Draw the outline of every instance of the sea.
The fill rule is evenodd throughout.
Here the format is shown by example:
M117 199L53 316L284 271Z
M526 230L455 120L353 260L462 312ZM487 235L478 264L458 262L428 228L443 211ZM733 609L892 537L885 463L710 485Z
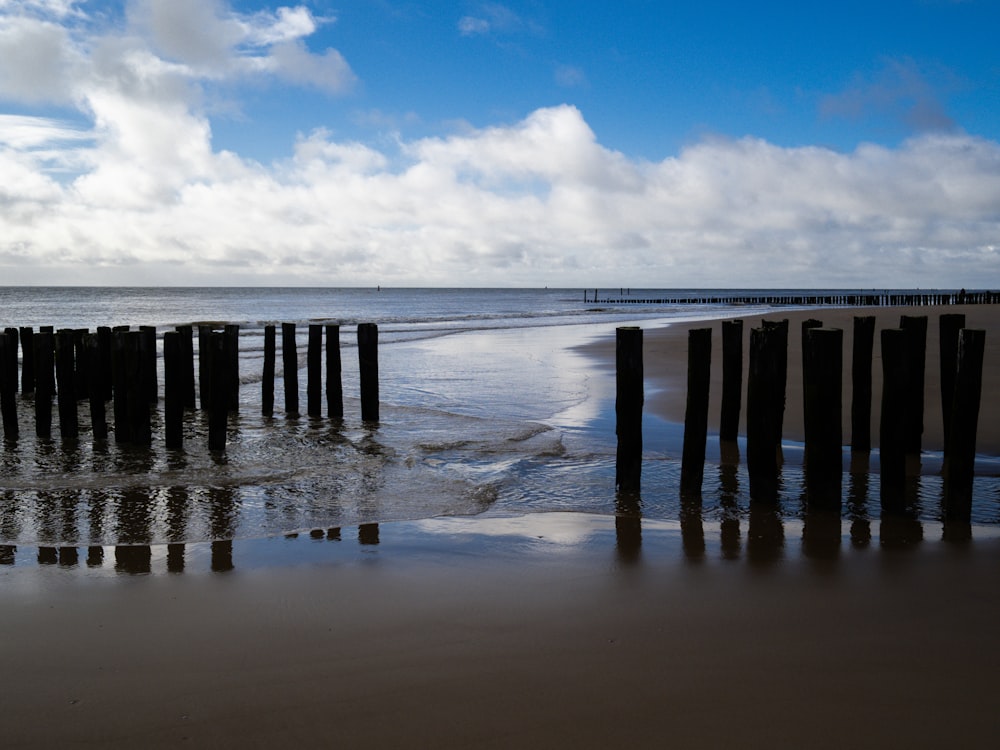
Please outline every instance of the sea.
M624 504L615 491L614 363L580 351L581 344L614 340L616 326L663 327L677 322L770 312L769 305L639 304L619 300L735 294L736 290L549 289L0 287L0 326L74 328L127 325L156 326L162 394L162 334L184 324L239 324L239 410L230 415L225 452L208 451L206 417L199 409L185 413L183 450L165 450L162 432L162 397L153 414L153 446L147 449L90 439L87 405L80 402L80 439L61 441L55 416L52 440L35 439L30 401L19 399L20 437L0 449L0 544L48 547L169 544L265 538L380 523L461 516L510 517L558 511L682 523L689 509L679 499L681 427L645 413L642 495ZM278 355L274 416L260 414L265 325L297 323L299 390L304 409L308 324L340 325L345 407L343 420L283 414L283 365ZM699 516L722 525L750 514L745 465L723 466L710 452ZM361 421L356 330L358 323L378 324L380 417L377 423ZM879 517L878 475L845 475L842 522L851 528ZM793 522L804 521L800 447L786 441L779 514ZM940 525L941 478L933 472L918 478L914 521ZM981 527L1000 526L998 478L978 477L973 523ZM774 290L773 295L807 293L796 290Z

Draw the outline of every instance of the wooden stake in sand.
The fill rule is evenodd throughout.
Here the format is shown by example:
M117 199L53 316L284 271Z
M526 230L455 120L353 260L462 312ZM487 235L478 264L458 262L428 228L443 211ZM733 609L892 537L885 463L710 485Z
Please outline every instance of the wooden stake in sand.
M984 330L962 329L959 336L956 373L954 379L949 441L950 450L945 460L945 514L948 519L967 521L971 518L971 510L978 416L980 406L985 336Z
M10 441L16 441L19 436L19 431L16 404L17 380L16 358L13 374L7 364L10 350L16 346L17 334L15 328L15 335L8 332L0 333L0 360L4 365L0 372L0 412L2 416L4 439Z
M841 329L816 327L804 330L803 343L804 427L805 435L805 473L807 497L809 504L824 508L839 508L841 503L842 465L842 397L843 333Z
M343 413L342 370L339 331L339 325L329 324L325 326L326 346L326 393L328 417L332 419L343 419Z
M642 448L642 410L644 399L643 370L643 333L640 327L619 327L616 331L616 423L617 443L616 466L616 487L622 493L638 493L640 489Z
M743 349L743 320L732 320L722 322L722 367L723 375L721 401L720 432L720 441L735 442L738 436L742 391Z
M875 316L855 316L854 320L852 352L852 376L851 447L853 452L869 453L871 449L872 364L875 323Z
M954 392L958 359L959 333L965 326L965 314L941 314L939 318L939 357L941 398L944 439L944 453L946 459L949 453L951 412L955 392Z
M911 339L907 331L900 329L882 329L881 334L883 380L880 423L880 466L881 502L883 510L900 513L904 508L905 461L907 438L907 414L909 394L909 358L907 348Z
M163 339L164 353L164 395L165 447L169 450L180 450L183 446L184 385L185 387L183 341L181 332L165 332Z
M299 412L298 381L298 370L297 347L295 335L296 327L295 323L282 323L282 346L285 412L287 416L298 416Z
M50 331L42 331L33 337L35 372L35 409L36 437L48 440L51 436L52 404L52 398L55 392L54 371L54 334Z
M379 382L378 359L378 326L373 323L363 323L358 325L357 331L359 356L361 411L362 420L368 422L379 422Z
M787 320L783 323L765 323L762 327L751 330L747 404L747 460L751 501L763 503L776 503L778 499L778 458L780 450L785 397L785 385L787 369Z
M308 331L307 356L307 414L311 417L322 417L322 346L323 330L321 324L309 324Z
M266 325L264 329L264 355L261 387L262 391L262 416L269 417L273 416L274 400L274 389L276 346L276 330L274 325Z
M703 479L707 436L711 365L711 328L691 329L688 333L687 397L684 428L680 490L682 495L700 496Z

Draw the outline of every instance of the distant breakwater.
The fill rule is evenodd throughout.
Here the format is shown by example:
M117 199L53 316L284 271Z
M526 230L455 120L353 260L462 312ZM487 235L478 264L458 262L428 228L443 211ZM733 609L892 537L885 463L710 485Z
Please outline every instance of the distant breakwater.
M691 294L650 297L643 293L632 296L630 290L620 288L618 296L612 296L608 291L603 298L599 289L589 290L584 291L584 302L588 304L623 305L631 304L652 305L752 305L791 306L836 306L849 307L936 306L994 304L1000 303L1000 292L960 290L956 292L900 293L888 291L867 293L819 294L713 294L705 295Z

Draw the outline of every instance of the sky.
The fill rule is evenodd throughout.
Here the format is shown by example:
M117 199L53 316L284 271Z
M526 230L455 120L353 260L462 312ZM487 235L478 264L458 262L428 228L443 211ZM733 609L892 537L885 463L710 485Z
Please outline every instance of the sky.
M843 0L839 3L543 0L416 2L401 0L313 0L293 5L231 0L0 0L0 286L28 284L747 288L1000 288L1000 0Z

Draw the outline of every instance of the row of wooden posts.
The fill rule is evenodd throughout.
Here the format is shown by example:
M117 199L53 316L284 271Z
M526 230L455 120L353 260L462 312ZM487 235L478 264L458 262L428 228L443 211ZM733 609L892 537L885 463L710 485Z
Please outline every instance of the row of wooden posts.
M812 307L819 306L860 307L956 305L973 304L1000 304L1000 292L986 291L974 291L909 293L888 291L864 293L802 294L725 294L673 296L669 295L650 296L640 292L638 296L631 296L631 290L621 289L618 298L609 295L600 298L600 290L594 288L592 298L589 289L584 291L584 303L622 305L632 304L697 305L755 305Z
M109 438L106 404L112 402L115 443L148 446L152 444L151 409L159 402L155 327L142 326L136 331L121 327L100 327L93 333L86 329L6 328L0 335L0 407L5 441L15 441L20 437L16 394L34 395L35 432L38 438L51 439L53 397L57 404L59 433L63 440L71 441L79 438L78 401L89 400L92 436L96 442ZM239 409L239 325L227 325L222 328L198 325L198 392L201 409L208 414L208 446L212 451L225 450L228 414ZM183 411L197 408L193 325L184 325L163 334L164 386L164 440L167 450L183 448ZM339 325L309 324L307 358L307 415L322 417L323 337L326 341L326 399L329 418L344 418ZM364 322L357 327L360 376L361 416L366 423L379 421L378 368L378 325ZM298 361L295 323L281 324L285 414L299 416ZM262 415L273 416L276 349L276 326L269 325L264 328L264 359L262 383Z
M907 456L919 456L923 429L927 316L903 316L899 328L881 330L882 377L879 451L882 507L891 512L904 511ZM840 508L843 465L842 406L843 331L810 319L802 322L803 408L805 448L804 466L807 500L818 507ZM951 519L968 520L970 514L985 338L983 330L966 329L963 314L942 314L940 320L941 399L944 429L945 513ZM778 499L781 444L787 377L788 320L768 321L751 330L747 387L746 451L750 501L774 503ZM617 330L617 420L618 442L616 482L620 492L640 491L642 441L641 418L643 396L642 329L625 326ZM689 330L687 392L680 491L684 496L700 495L706 454L711 363L711 327ZM854 317L851 420L851 452L867 454L871 451L872 359L875 328L874 316ZM722 322L722 393L719 437L723 444L736 442L741 408L743 359L743 320Z

